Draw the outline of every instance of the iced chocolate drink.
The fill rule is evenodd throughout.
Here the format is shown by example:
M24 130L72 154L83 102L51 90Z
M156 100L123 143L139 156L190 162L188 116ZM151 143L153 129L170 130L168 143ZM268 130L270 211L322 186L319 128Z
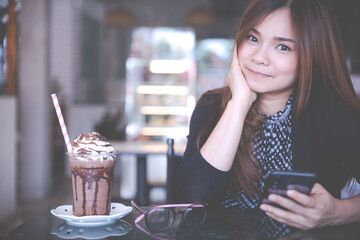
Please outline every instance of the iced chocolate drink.
M94 132L87 134L82 134L76 138L73 143L73 153L68 153L69 157L72 177L73 197L73 210L75 216L100 215L108 215L110 212L111 196L113 177L116 154L112 146L105 137L96 132Z

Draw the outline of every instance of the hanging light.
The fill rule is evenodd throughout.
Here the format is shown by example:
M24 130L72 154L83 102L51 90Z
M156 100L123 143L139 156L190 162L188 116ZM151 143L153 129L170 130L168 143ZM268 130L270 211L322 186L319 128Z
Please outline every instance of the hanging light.
M216 19L214 15L209 9L202 7L199 7L195 8L188 13L185 19L185 24L190 26L197 27L204 27L214 25L216 21Z
M118 8L118 9L110 11L107 15L105 21L106 24L110 26L118 26L129 27L133 27L137 25L137 20L134 14L130 11L126 9L122 8Z

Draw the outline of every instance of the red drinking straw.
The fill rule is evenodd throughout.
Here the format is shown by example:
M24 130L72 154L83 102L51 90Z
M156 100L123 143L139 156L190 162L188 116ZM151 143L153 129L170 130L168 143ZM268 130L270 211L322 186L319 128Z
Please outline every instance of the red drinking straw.
M56 94L54 93L55 94L51 94L51 95L56 112L60 125L64 138L68 152L71 153L72 153L72 148L68 133L66 127L63 117L58 100Z

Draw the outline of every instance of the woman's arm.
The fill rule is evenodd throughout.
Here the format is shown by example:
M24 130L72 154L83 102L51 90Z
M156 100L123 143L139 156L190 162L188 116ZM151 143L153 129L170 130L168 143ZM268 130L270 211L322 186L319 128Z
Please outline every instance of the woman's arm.
M201 130L209 120L213 110L219 106L221 96L207 94L203 95L193 113L190 124L190 131L186 150L177 172L177 183L182 197L182 201L191 202L209 203L216 202L220 199L225 190L229 175L228 172L232 165L240 139L245 118L248 111L252 103L256 98L256 94L251 92L244 79L238 61L235 49L231 68L227 77L227 81L232 92L232 97L220 119L213 130L206 133L204 137L205 143L198 149L196 142L198 136Z
M242 104L236 101L230 100L222 116L207 140L203 146L200 151L202 156L206 159L207 162L216 168L222 171L229 171L233 163L234 158L239 144L243 126L248 109Z
M190 123L190 132L189 132L187 145L181 162L177 170L177 180L178 190L180 191L181 201L195 203L209 203L218 202L223 194L229 174L228 172L220 171L208 163L201 154L197 144L197 139L202 128L207 124L212 113L219 103L222 95L215 93L218 91L211 91L202 95L192 115ZM211 130L210 130L204 134L204 141L209 135Z
M201 154L206 160L210 164L216 168L223 171L229 171L231 167L239 144L242 131L246 116L252 104L256 99L257 95L249 87L244 77L238 61L237 52L236 47L235 47L232 60L231 67L226 80L231 90L232 96L231 100L228 103L224 112L207 140L201 149Z
M339 212L341 215L339 224L344 224L354 222L359 222L360 220L360 194L357 195L348 199L340 200L341 204L339 204Z

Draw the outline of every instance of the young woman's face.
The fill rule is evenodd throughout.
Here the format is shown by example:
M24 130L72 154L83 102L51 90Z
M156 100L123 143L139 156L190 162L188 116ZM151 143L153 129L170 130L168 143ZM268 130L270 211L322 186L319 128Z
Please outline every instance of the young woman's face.
M295 82L297 78L297 68L298 64L297 55L297 46L295 36L292 30L290 15L290 11L286 8L282 8L275 11L269 15L249 32L247 37L241 45L238 52L238 57L241 68L250 88L254 91L260 94L274 95L283 94L290 94L293 90Z

